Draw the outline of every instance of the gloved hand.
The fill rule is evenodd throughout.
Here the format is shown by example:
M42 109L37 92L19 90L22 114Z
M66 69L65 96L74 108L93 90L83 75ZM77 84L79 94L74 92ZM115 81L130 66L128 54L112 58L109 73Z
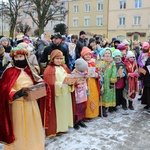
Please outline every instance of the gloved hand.
M16 92L13 96L13 100L15 100L23 96L28 96L28 93L22 89L20 89L20 90Z
M114 88L115 86L115 84L114 83L110 83L110 89Z

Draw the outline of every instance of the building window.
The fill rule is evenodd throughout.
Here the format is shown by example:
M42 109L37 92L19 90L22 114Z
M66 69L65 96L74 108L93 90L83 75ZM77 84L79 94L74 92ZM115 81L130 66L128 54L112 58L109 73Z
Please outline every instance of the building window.
M32 23L32 27L34 28L35 27L35 23L33 21Z
M33 17L36 17L36 12L32 12Z
M25 17L28 18L30 16L26 13L25 12Z
M119 17L119 25L125 25L125 17Z
M140 25L141 23L141 17L139 16L134 16L134 23L132 24L136 25Z
M103 18L101 17L97 17L96 22L97 27L98 26L102 26L103 24Z
M3 24L3 28L5 31L6 27L6 23Z
M85 12L90 12L90 3L86 3L85 6Z
M122 9L126 9L126 2L127 1L123 0L119 2L119 8Z
M54 21L50 21L50 27L53 28L54 28L55 24Z
M97 9L98 11L102 11L103 9L103 5L104 7L103 2L98 2L97 5Z
M78 13L78 5L74 5L73 10L74 13Z
M134 0L135 9L136 8L141 8L142 6L142 0Z
M125 38L126 37L122 35L118 35L117 38L118 40L123 41Z
M90 26L90 18L85 18L84 21L84 26Z
M78 27L78 19L76 18L74 19L73 20L73 27Z
M139 37L138 35L134 35L133 38L134 41L138 41Z

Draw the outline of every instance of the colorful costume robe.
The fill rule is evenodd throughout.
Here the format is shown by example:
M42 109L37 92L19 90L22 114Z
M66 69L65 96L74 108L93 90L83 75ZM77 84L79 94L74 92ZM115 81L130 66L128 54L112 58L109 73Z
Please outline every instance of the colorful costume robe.
M29 150L33 149L40 150L44 149L44 135L41 118L39 108L37 102L38 101L31 101L27 100L22 97L17 99L13 101L12 98L13 94L17 91L23 87L26 87L35 84L32 74L29 68L25 68L24 70L15 67L11 67L5 71L2 77L0 84L1 91L0 92L1 96L0 111L0 141L11 145L5 145L4 148L6 150L15 150L19 149L24 150Z
M73 97L70 93L74 90L70 88L73 86L69 86L65 84L62 84L64 80L67 73L71 73L70 72L66 65L59 66L55 66L50 64L51 65L48 65L44 72L44 80L50 85L51 89L51 112L49 115L48 120L49 122L48 127L46 130L46 136L49 137L54 136L59 132L64 132L68 131L68 126L73 127L73 123L74 117L73 119L74 106Z
M114 88L110 88L110 83L116 83L117 79L116 66L114 61L110 62L109 62L105 60L100 60L100 78L104 78L103 89L104 87L104 93L102 95L102 106L109 107L115 107L116 105L115 86Z
M86 101L87 106L85 114L85 118L94 118L98 116L99 114L100 97L99 91L98 80L99 79L93 78L95 77L91 77L87 79L88 94L87 99L87 103ZM92 61L89 61L88 63L88 67L96 67L95 66L95 63ZM98 74L98 70L96 70L96 68L95 69L95 73L97 72Z
M126 94L128 95L125 95L126 99L131 100L135 98L136 94L138 91L138 72L137 74L138 70L138 67L136 62L134 61L135 62L130 62L127 58L124 63L126 67L127 73L127 77L128 77L126 81L126 88L125 86Z

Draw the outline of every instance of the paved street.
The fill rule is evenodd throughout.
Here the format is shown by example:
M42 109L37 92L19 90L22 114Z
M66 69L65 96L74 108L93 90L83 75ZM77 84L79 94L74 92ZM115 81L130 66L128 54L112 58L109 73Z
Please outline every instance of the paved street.
M149 143L150 137L150 113L147 113L149 112L143 110L143 105L140 104L140 101L136 100L134 102L135 110L133 111L128 110L129 115L125 113L121 108L116 112L109 114L110 115L106 118L98 118L94 119L90 122L86 123L88 127L89 128L82 128L77 131L73 129L70 129L68 133L58 137L54 137L49 139L46 139L45 150L150 150L150 141ZM2 150L1 146L0 150Z
M135 109L136 110L132 111L128 110L129 115L128 115L121 109L117 110L119 111L111 114L106 118L99 118L95 119L87 124L89 128L83 129L83 128L77 131L73 130L75 129L70 129L69 133L64 135L60 137L56 137L51 139L47 139L46 142L46 146L45 150L150 150L150 141L149 143L150 137L150 115L147 111L143 111L143 105L140 104L140 101L136 100L134 101Z

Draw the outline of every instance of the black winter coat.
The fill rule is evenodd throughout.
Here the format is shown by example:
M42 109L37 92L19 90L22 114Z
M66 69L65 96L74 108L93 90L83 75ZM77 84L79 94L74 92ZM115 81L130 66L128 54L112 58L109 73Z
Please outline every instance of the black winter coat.
M146 74L145 75L141 73L139 79L143 79L143 82L144 86L149 87L150 87L150 69L148 71L148 66L150 68L150 57L149 57L146 62L145 66L143 67L146 71Z
M64 48L62 44L56 45L52 43L52 44L46 47L43 52L40 62L45 63L46 61L47 65L49 63L49 59L48 58L52 51L56 49L60 50L61 52L62 50L63 55L65 58L65 63L68 67L69 65L69 59L68 61L69 54L68 50Z

